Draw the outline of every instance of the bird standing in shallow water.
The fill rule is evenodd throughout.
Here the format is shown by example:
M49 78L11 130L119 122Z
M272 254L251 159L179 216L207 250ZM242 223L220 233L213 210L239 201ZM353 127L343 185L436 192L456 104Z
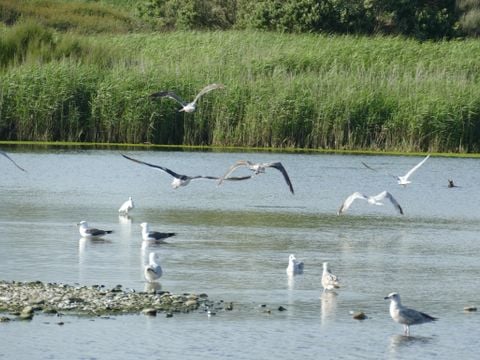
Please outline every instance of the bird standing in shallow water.
M134 204L131 195L128 200L124 202L118 210L119 213L122 214L128 214L128 212L134 208Z
M149 255L149 264L147 264L144 268L144 273L145 279L149 282L153 282L158 279L163 275L163 271L160 265L156 261L156 255L154 252L150 252Z
M339 288L340 288L337 276L331 273L328 268L328 262L324 262L323 265L323 270L321 282L325 292L325 290L333 290Z
M95 228L92 228L88 227L88 223L85 221L80 221L82 222L78 223L80 235L85 238L93 238L100 237L113 232L112 230L103 230Z
M187 102L174 93L175 92L165 91L157 92L150 95L152 99L164 97L170 98L178 102L182 107L179 111L182 112L191 113L196 110L196 104L200 97L209 92L216 89L223 89L225 85L219 84L214 83L206 86L198 93L192 102Z
M302 262L297 261L297 260L294 254L290 254L289 257L289 262L286 271L288 275L294 275L303 273L304 267L304 263Z
M142 229L142 237L144 241L158 241L158 242L166 238L171 237L177 235L174 233L163 233L154 231L150 231L149 224L145 222L144 222L140 224L140 225Z
M416 325L434 321L438 320L438 319L427 314L406 307L401 304L400 295L394 291L384 298L386 301L387 299L391 300L389 312L390 312L390 315L394 321L403 325L404 327L404 335L408 336L410 335L409 326L412 325Z

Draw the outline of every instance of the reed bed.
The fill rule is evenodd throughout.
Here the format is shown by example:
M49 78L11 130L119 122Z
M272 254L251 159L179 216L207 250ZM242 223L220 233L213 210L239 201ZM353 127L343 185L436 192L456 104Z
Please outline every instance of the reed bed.
M0 140L19 140L108 142L289 148L358 149L396 151L474 152L480 151L480 94L478 57L480 41L420 42L400 38L279 34L248 31L186 32L97 36L55 35L56 42L76 40L78 51L48 58L37 56L39 49L31 49L13 62L5 62L0 75ZM189 100L205 85L213 82L223 82L227 89L212 91L200 100L197 112L190 114L178 113L178 104L169 99L151 101L147 95L158 90L172 90Z

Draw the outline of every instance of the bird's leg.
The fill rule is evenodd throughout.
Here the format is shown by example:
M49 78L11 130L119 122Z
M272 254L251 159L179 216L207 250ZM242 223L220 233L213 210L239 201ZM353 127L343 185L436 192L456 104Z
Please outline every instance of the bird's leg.
M404 335L409 336L409 327L408 325L404 325Z

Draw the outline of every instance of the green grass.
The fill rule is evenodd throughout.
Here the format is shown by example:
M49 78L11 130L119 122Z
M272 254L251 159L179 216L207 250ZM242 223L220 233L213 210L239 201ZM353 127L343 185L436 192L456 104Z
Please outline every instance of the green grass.
M155 144L288 149L292 148L354 151L425 152L478 152L480 148L480 131L479 40L421 43L400 38L277 34L246 31L223 32L187 32L135 34L81 35L53 33L52 42L55 56L41 56L44 44L33 41L24 56L10 57L0 73L0 140L72 141L140 144L147 142ZM187 99L191 99L204 84L222 81L227 89L213 91L200 100L198 111L193 114L178 113L178 104L168 99L152 102L147 95L158 90L172 90ZM74 51L61 51L71 43L77 44ZM11 34L15 28L3 29L3 34Z

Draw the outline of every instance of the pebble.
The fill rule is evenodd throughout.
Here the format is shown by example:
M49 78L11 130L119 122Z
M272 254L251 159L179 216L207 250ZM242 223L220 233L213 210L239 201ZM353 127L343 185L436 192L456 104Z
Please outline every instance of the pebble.
M353 313L353 319L359 320L363 320L367 318L366 314L364 312L360 311L357 311Z
M464 311L467 312L473 312L477 311L477 307L473 306L466 306L468 307L464 307Z

